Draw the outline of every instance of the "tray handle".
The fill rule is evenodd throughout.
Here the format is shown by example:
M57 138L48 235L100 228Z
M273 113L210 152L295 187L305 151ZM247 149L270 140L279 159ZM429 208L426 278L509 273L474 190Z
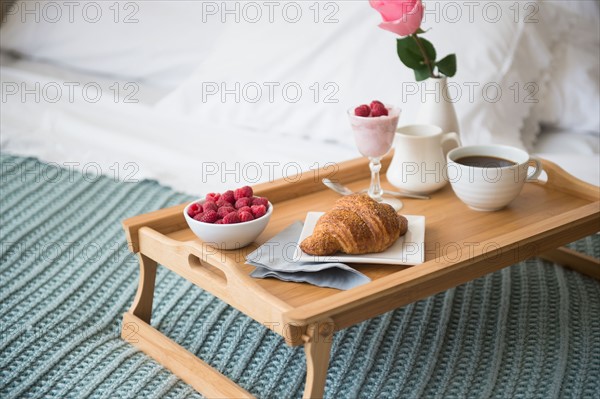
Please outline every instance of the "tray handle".
M191 252L188 256L188 263L190 268L196 273L200 274L206 280L210 281L214 284L223 288L226 288L228 284L228 279L226 271L221 268L219 264L214 264L209 262L202 259L202 257Z
M557 191L572 195L592 201L600 201L600 187L587 183L571 175L563 169L554 163L544 159L540 159L543 165L543 169L547 175L547 181L545 182L538 181L536 184L540 184Z
M179 246L180 248L187 257L188 268L195 273L200 275L203 279L220 288L231 288L237 285L243 284L248 277L240 271L237 263L228 257L227 253L206 244L194 241L179 242L174 241L170 244Z
M140 252L160 263L177 269L182 275L187 276L192 280L197 280L222 289L234 283L238 284L244 281L244 275L239 269L238 265L223 252L204 243L193 241L179 241L171 238L149 227L143 227L139 229L140 245Z
M141 253L180 275L196 285L206 290L235 307L250 315L255 314L254 318L262 322L281 322L281 314L290 310L291 306L269 292L259 285L256 280L249 276L248 269L243 266L245 259L243 250L231 251L222 251L197 240L179 241L165 235L149 227L141 227L139 231ZM285 339L298 345L296 335L291 335ZM271 305L265 308L265 304Z

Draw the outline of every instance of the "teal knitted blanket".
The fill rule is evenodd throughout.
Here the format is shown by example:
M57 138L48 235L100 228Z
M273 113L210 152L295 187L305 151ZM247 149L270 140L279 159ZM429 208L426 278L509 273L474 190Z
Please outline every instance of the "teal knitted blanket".
M151 181L124 183L91 174L85 175L27 158L1 154L0 303L0 398L195 398L201 396L160 365L119 338L121 315L133 301L138 279L138 260L128 252L120 222L125 218L183 202L191 198ZM325 397L332 398L600 398L600 283L577 273L534 258L344 330L335 335ZM287 346L281 338L226 304L165 269L159 267L152 324L260 398L296 398L302 395L305 373L304 350ZM594 235L571 245L579 250L600 257L600 236Z

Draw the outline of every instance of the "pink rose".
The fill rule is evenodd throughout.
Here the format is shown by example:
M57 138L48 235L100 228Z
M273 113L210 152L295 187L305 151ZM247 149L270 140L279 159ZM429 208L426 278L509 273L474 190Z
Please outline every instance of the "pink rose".
M397 34L401 36L407 36L415 33L420 26L423 16L424 8L421 0L370 0L370 5L381 14L383 21L379 27Z

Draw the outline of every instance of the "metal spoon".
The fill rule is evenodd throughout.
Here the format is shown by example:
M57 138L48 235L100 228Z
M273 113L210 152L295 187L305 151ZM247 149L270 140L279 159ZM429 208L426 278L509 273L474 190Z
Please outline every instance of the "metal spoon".
M334 182L327 178L322 179L323 184L332 190L342 195L350 195L354 193L351 189L337 182ZM392 191L384 190L384 194L396 197L400 197L418 199L422 199L427 200L431 198L425 195L421 195L408 193L404 193Z

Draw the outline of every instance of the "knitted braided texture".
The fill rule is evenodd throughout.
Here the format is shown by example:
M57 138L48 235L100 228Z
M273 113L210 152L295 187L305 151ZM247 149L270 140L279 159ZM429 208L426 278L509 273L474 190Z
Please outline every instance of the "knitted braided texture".
M198 398L199 394L148 357L119 338L121 315L129 308L137 288L138 274L137 259L128 252L120 222L125 218L191 200L153 181L123 183L107 177L75 172L29 158L1 154L0 307L0 398ZM325 396L329 398L600 398L600 283L577 273L534 258L336 333L334 340ZM152 325L260 398L301 397L306 368L302 348L289 348L277 335L161 266L157 275ZM596 234L571 245L594 256L600 257L600 237Z

